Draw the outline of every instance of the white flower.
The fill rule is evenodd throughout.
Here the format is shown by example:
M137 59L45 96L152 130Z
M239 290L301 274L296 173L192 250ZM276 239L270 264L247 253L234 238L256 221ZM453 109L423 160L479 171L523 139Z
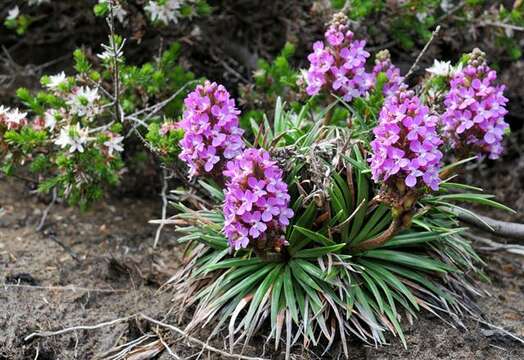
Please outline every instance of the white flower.
M45 85L47 88L52 89L56 89L62 84L66 81L66 76L64 72L63 71L60 73L55 75L49 76L49 83Z
M113 59L116 58L118 62L122 59L123 55L123 50L125 43L125 38L119 46L117 46L114 42L114 41L112 37L110 37L109 41L109 45L104 44L100 44L104 50L104 52L100 54L96 54L98 55L96 56L105 61L109 59Z
M454 5L454 1L452 0L442 0L440 4L441 9L446 13L453 9Z
M162 5L155 1L150 1L144 8L145 11L149 13L151 21L155 22L156 21L166 24L170 22L177 23L179 14L178 11L181 5L179 0L168 0Z
M108 150L109 155L112 156L114 151L118 152L122 152L124 150L122 146L122 142L124 138L123 136L112 136L108 141L104 142L104 146L106 146Z
M124 23L126 20L127 13L125 9L118 3L116 3L113 7L113 14L116 19L121 23ZM99 4L109 4L110 7L110 5L109 0L99 0Z
M71 95L67 101L67 104L71 107L71 111L79 116L87 116L91 117L97 114L101 110L96 103L100 98L97 88L90 88L86 86L75 89L74 93Z
M44 115L44 119L45 123L44 126L52 131L53 131L56 125L57 119L56 117L58 113L56 110L47 110Z
M428 17L428 13L424 12L418 12L415 14L417 19L421 22L422 22Z
M24 124L26 119L27 113L21 113L17 108L6 113L6 117L5 121L9 129L14 129L19 127Z
M20 13L19 7L17 6L16 6L15 7L9 10L8 13L6 20L16 20Z
M69 125L61 129L60 133L58 137L54 142L54 143L62 148L69 146L69 152L73 154L76 150L81 153L84 151L84 146L88 139L88 129L82 129L78 122L74 127Z
M3 116L5 116L10 110L10 108L9 107L5 107L2 105L0 105L0 117Z
M28 4L31 6L36 5L40 5L44 3L48 3L51 1L49 0L28 0Z
M450 62L448 61L441 61L434 59L434 63L431 67L426 69L426 71L434 75L439 76L448 76L452 74L453 68Z

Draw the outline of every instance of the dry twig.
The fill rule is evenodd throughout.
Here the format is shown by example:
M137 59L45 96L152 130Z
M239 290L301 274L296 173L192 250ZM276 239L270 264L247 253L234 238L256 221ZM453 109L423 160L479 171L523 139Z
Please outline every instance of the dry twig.
M243 360L265 360L267 359L257 357L253 357L240 354L235 354L224 351L214 347L196 338L189 335L182 330L172 325L167 324L149 317L143 314L140 314L140 317L150 322L162 327L172 330L191 342L203 347L205 349L228 358L231 358Z
M431 37L417 57L415 61L409 70L404 79L408 79L412 74L418 67L420 61L423 56L427 51L429 47L438 34L442 26L438 25L431 35Z
M33 338L38 337L48 337L60 335L74 331L81 330L94 330L126 321L136 316L137 315L130 315L130 316L119 318L106 322L101 323L94 325L75 326L56 331L50 331L36 332L32 333L24 338L24 341L27 342Z

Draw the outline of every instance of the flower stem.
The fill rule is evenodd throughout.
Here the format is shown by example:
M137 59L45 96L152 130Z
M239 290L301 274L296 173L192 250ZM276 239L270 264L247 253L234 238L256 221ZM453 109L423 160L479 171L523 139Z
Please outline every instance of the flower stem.
M377 248L381 246L391 239L397 232L401 227L402 222L401 221L401 217L395 217L388 228L378 236L355 245L350 248L354 253L361 252Z

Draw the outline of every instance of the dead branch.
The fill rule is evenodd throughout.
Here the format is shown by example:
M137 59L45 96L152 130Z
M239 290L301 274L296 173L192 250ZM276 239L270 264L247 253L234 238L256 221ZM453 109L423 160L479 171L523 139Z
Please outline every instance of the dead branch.
M58 291L69 291L74 292L81 291L88 292L111 293L124 293L129 291L125 289L108 289L94 288L90 288L71 286L40 286L36 285L14 284L1 284L0 287L9 288L16 288L32 290Z
M162 168L162 184L161 195L160 193L162 200L162 212L161 210L162 221L166 220L168 202L167 199L168 177L167 172L165 168ZM159 240L165 223L161 222L157 229L153 246L154 249L157 245Z
M510 253L524 256L524 246L520 245L510 244L504 244L496 242L492 240L475 234L465 233L464 235L468 238L476 242L479 242L487 246L479 246L477 250L484 251L506 251Z
M484 231L503 237L507 237L518 240L524 240L524 224L508 222L497 220L481 215L472 215L471 213L455 208L450 210L457 216L459 220L474 226Z
M24 338L24 341L27 342L33 338L38 337L48 337L60 335L70 332L80 330L93 330L112 325L122 322L126 321L136 316L137 315L131 315L126 317L120 318L94 325L76 326L56 331L50 331L36 332L32 333Z
M412 74L418 67L420 61L423 56L427 51L429 47L438 34L440 30L440 25L438 25L431 35L431 37L417 57L415 61L409 70L405 77L405 79L409 78Z
M44 211L38 225L36 229L37 232L40 232L43 228L45 224L47 218L50 211L56 202L57 200L57 191L56 187L54 187L52 193L52 197L51 201Z

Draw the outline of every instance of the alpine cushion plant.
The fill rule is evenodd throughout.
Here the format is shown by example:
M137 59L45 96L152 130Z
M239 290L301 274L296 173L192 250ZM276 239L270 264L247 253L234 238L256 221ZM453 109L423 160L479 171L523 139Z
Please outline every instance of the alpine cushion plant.
M495 71L486 64L485 54L476 48L469 56L466 66L460 71L455 72L450 83L450 89L445 98L444 103L447 109L442 118L445 138L450 139L452 148L456 151L458 157L464 158L472 154L486 155L492 159L497 159L503 151L502 140L503 136L509 125L503 120L507 112L506 108L507 98L503 97L504 85L495 85L497 76Z
M406 345L401 325L401 319L415 317L421 308L443 318L458 319L461 314L474 312L468 297L479 294L473 285L483 276L479 266L483 264L464 236L455 213L459 208L453 201L469 201L509 210L493 200L491 196L470 191L472 187L440 179L439 172L445 168L443 151L449 149L443 145L437 114L431 113L423 97L401 84L397 92L386 99L380 113L371 114L379 120L373 131L374 140L354 122L355 128L323 125L317 120L325 115L326 108L305 106L287 111L278 99L271 126L268 120L253 130L254 143L263 149L248 148L227 163L223 174L228 179L223 187L200 183L214 203L204 202L194 211L181 202L174 203L179 212L173 221L182 235L179 241L187 244L185 254L187 263L171 280L180 314L191 309L192 315L187 332L214 322L210 339L226 331L231 350L240 343L247 344L258 331L275 340L275 348L284 341L288 358L292 346L301 340L304 347L321 346L328 350L338 338L347 357L347 341L351 335L373 345L387 343L386 333L391 332Z

